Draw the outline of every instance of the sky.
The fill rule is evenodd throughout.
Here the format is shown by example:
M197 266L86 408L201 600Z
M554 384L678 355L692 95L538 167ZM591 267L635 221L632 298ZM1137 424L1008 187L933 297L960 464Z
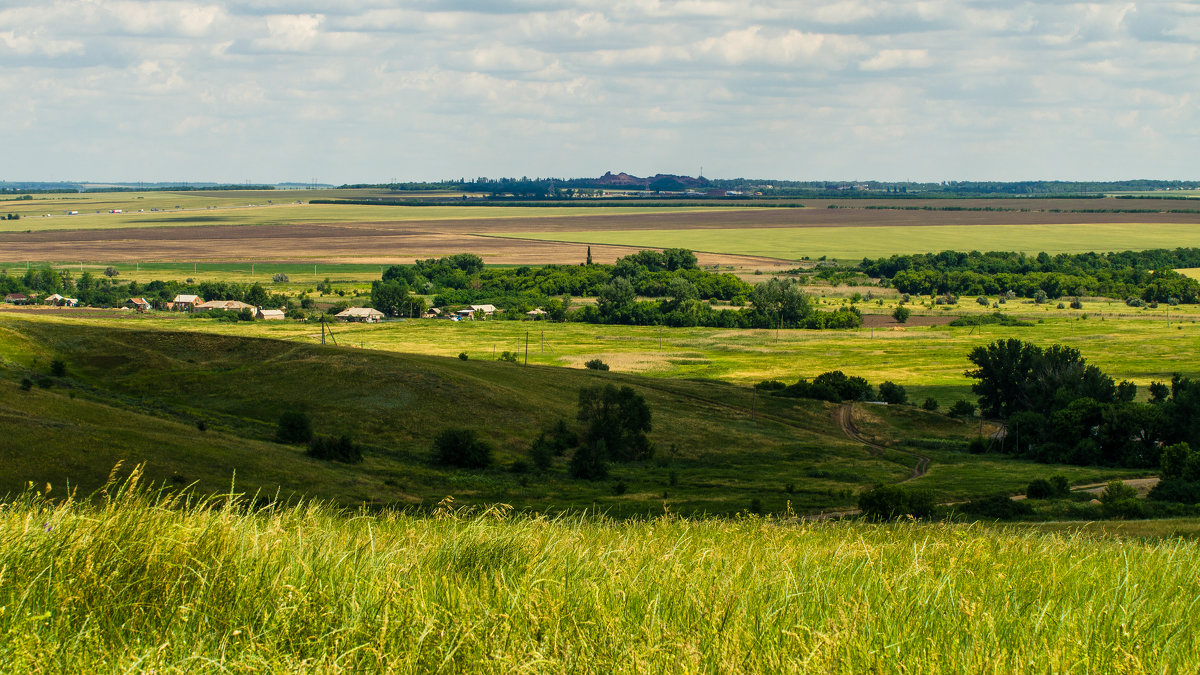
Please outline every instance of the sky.
M585 177L611 171L804 180L1200 179L1200 2L1013 2L918 0L748 0L359 0L214 0L210 1L0 0L0 180L176 181L353 183L511 176Z

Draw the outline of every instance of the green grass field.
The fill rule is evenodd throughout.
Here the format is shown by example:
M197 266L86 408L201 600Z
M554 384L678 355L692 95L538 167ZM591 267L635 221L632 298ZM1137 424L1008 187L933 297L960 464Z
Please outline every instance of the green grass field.
M339 324L333 328L341 343L374 350L453 357L464 351L473 359L487 360L504 351L518 351L524 359L527 332L530 364L581 368L585 361L600 357L616 371L665 378L708 378L749 386L768 378L789 381L834 369L865 377L874 384L887 379L905 385L914 399L933 396L944 404L970 397L967 354L972 348L1009 336L1043 345L1065 344L1079 349L1087 359L1118 379L1129 379L1144 387L1154 380L1168 381L1173 373L1200 376L1192 351L1200 332L1200 310L1194 307L1131 308L1114 301L1085 301L1083 311L1057 310L1054 305L1007 304L1005 311L1034 323L1026 327L962 327L913 325L848 331L740 330L614 326L567 323L498 321L455 322L424 320L392 322L377 325ZM166 331L202 331L234 336L268 337L311 344L320 340L320 328L293 321L228 324L156 313L142 317L114 311L110 318L87 318L86 323L119 326L139 326ZM950 316L992 311L964 298L962 305L946 309L917 307L917 315ZM881 306L865 303L863 311L889 314L894 300ZM847 302L844 298L828 297L822 303L829 308ZM68 314L53 321L72 322L82 320Z
M1200 246L1200 226L1188 224L1140 223L1101 224L1021 225L991 225L916 227L877 226L863 227L760 228L671 230L627 230L621 231L512 233L511 236L536 240L652 247L684 247L703 252L778 257L796 260L823 256L846 260L860 260L864 257L884 257L896 254L935 252L946 250L1008 251L1072 253Z
M745 510L755 500L768 512L811 512L854 505L856 491L876 483L904 480L917 459L910 453L875 455L840 431L832 404L762 396L750 388L709 379L649 378L623 373L493 362L478 354L469 360L388 352L283 339L264 340L179 330L207 322L192 320L131 321L115 328L106 321L31 318L6 315L0 322L0 431L5 438L0 494L18 489L28 481L95 489L116 463L143 464L153 481L196 485L204 493L224 490L235 473L245 490L329 498L344 504L429 505L448 495L475 504L505 503L545 512L599 509L620 516L663 512L725 514ZM562 419L573 421L580 388L604 383L629 384L645 394L655 419L650 437L658 449L653 462L613 466L611 480L592 483L568 479L562 457L546 475L511 470L540 431ZM939 460L924 480L944 501L1001 491L1020 492L1032 478L1063 472L1074 482L1087 482L1130 472L1047 465L955 452ZM273 444L275 424L283 410L308 411L319 434L351 434L366 447L363 465L330 464L308 458L298 447ZM905 408L904 414L877 412L873 433L889 447L916 438L962 446L980 430L978 423ZM481 473L444 470L426 461L433 437L450 426L474 429L494 445L498 467ZM46 377L53 357L66 363L65 377ZM46 382L24 392L17 385L22 376Z
M235 498L184 503L114 486L99 503L51 504L32 491L0 511L0 633L0 658L11 672L187 672L203 670L293 672L475 672L632 673L661 672L1192 673L1200 659L1194 571L1200 563L1200 546L1195 539L1122 537L1072 525L1053 532L1026 527L938 524L797 523L755 518L690 520L668 517L622 522L579 516L554 519L515 517L499 506L474 515L444 509L436 517L342 513L317 505L253 510ZM1152 531L1172 531L1168 522L1154 524Z
M96 193L65 195L38 195L34 200L0 202L0 214L15 213L22 217L18 220L0 220L0 232L103 229L122 227L171 227L205 225L256 225L327 224L366 222L400 222L432 220L550 218L563 216L630 215L649 213L709 211L723 208L703 206L611 206L571 209L555 207L510 207L496 208L444 205L434 207L308 204L306 200L317 197L302 190L275 194L270 192L180 193ZM66 215L70 211L78 211L78 215ZM109 213L118 208L124 213Z

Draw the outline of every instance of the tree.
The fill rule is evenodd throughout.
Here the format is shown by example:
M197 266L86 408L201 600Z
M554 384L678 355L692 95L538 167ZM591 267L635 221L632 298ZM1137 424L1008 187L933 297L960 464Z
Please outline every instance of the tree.
M599 358L595 358L584 363L586 368L592 370L607 371L611 368Z
M118 276L120 272L116 268L112 266L108 266L104 271L105 276L112 278Z
M602 440L605 451L599 458L617 461L629 461L647 459L652 455L652 447L645 433L651 430L651 412L642 395L629 386L616 387L610 384L599 387L585 387L580 390L577 418L584 425L583 445L595 447Z
M607 457L607 448L605 442L602 438L580 444L573 454L568 465L568 474L573 478L587 480L601 480L607 477L608 473L606 461Z
M307 443L312 439L313 433L311 421L308 415L301 411L287 411L280 416L277 427L276 441L282 443Z
M630 312L636 302L636 292L631 282L626 277L614 277L610 282L602 286L597 296L597 305L601 316L607 320L621 320Z
M901 385L896 384L889 381L885 381L878 386L879 399L891 405L903 404L907 403L907 394L905 388Z
M443 431L435 438L432 448L433 459L436 464L453 467L478 469L488 467L492 462L492 450L490 445L478 438L473 429L451 428Z
M911 310L907 307L902 305L898 305L892 314L893 319L900 323L906 323L911 314Z
M765 325L795 326L812 313L811 302L796 279L771 279L770 281L754 285L750 298L753 307L763 316Z

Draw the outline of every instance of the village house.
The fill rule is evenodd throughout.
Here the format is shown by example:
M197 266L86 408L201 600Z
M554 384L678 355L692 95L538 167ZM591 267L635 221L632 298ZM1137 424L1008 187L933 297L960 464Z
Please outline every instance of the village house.
M203 311L218 310L240 312L244 310L248 310L252 312L256 311L256 307L244 302L233 300L213 300L199 303L194 306L194 311Z
M532 310L525 313L527 317L535 320L539 320L545 317L547 313L546 311L540 308L536 308Z
M431 319L434 318L439 318L442 314L442 310L439 308L433 307L426 310L423 314L423 318Z
M477 315L492 316L496 313L497 309L494 305L488 304L481 305L470 305L470 311Z
M193 311L197 305L204 302L203 299L196 295L186 294L178 294L169 304L168 309L176 311Z
M25 294L17 293L10 293L5 296L4 301L6 303L16 305L27 305L31 303L31 298Z
M55 293L43 299L43 304L57 306L74 307L78 305L78 299L72 298L68 298L57 293Z
M139 297L137 298L130 298L125 304L141 313L150 310L152 306L151 303L144 298Z
M350 322L354 322L375 323L381 321L385 315L381 312L373 308L353 307L345 310L335 315L339 319Z
M281 320L285 319L286 315L284 311L279 309L265 309L259 308L257 311L256 318L264 320Z

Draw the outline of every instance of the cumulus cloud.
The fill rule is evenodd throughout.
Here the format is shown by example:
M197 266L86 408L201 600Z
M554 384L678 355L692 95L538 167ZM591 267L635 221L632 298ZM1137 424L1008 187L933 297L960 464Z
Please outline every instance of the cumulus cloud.
M965 178L1189 176L1200 142L1194 63L1200 62L1200 8L1191 3L1110 1L1004 4L988 0L763 0L750 4L732 0L370 0L339 4L304 0L10 0L0 12L0 92L15 103L0 110L0 132L30 176L61 178L65 162L87 176L243 180L247 170L263 181L320 175L334 182L467 175L589 175L611 169L692 172L702 162L709 174L796 177ZM62 156L23 142L32 133L55 137Z

